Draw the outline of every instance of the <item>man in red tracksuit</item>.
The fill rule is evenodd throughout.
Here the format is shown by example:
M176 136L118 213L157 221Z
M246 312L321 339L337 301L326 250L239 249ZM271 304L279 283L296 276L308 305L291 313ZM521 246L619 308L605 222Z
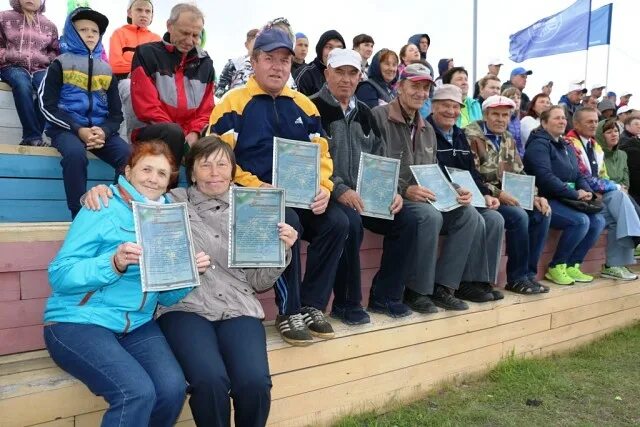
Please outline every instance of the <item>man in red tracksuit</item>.
M154 139L163 139L169 145L178 163L182 160L185 142L191 145L198 139L201 131L208 123L214 104L213 98L215 73L212 60L199 46L204 23L203 13L194 5L181 3L173 7L167 24L167 32L161 41L141 45L137 47L133 59L131 77L131 96L133 109L137 118L147 125L133 130L131 139L136 142Z

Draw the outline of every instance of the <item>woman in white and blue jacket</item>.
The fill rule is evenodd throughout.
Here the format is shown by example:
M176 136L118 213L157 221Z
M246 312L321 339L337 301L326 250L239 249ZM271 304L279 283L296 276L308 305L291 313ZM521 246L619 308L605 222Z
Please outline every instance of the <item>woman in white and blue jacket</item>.
M168 203L164 195L169 184L177 178L177 167L168 146L163 141L152 141L135 146L125 171L126 179L121 176L117 185L111 186L114 196L110 209L95 211L82 209L72 224L60 251L49 267L49 280L53 291L47 302L44 315L44 339L52 358L61 368L80 380L95 394L104 397L109 405L101 426L173 426L182 408L186 390L185 378L153 316L157 303L168 306L175 304L190 292L191 288L164 292L142 292L138 261L142 250L136 242L131 201L154 203ZM196 256L199 272L205 271L210 262L208 256L201 252Z

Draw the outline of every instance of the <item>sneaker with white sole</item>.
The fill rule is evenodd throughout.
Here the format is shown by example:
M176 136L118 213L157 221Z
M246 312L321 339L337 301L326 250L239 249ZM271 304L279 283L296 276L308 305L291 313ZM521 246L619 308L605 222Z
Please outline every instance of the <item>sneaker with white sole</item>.
M601 276L610 278L618 280L629 281L635 280L639 277L623 266L609 266L603 265L601 272Z
M295 346L305 346L310 345L313 341L311 334L304 321L302 314L298 313L293 315L278 315L276 318L275 324L283 340L288 343Z
M331 325L322 311L314 307L306 306L301 309L302 317L310 333L314 336L325 339L333 338L335 334Z

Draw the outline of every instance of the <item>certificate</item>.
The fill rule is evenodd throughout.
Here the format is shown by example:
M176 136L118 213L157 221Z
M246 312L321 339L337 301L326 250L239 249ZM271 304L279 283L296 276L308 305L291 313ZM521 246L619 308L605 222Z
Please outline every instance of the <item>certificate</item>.
M274 137L273 151L272 186L286 190L285 206L309 209L319 190L320 176L320 145L313 143L286 139Z
M398 181L400 164L400 160L378 156L366 153L362 153L360 159L356 190L363 202L364 206L364 210L360 215L388 219L393 219L395 215L391 213L390 208L397 193Z
M230 190L229 242L228 261L229 267L248 268L273 267L285 267L285 244L279 239L278 223L284 222L285 210L285 189L263 188L257 189L253 188L233 187Z
M199 286L199 275L196 264L186 203L156 204L132 203L137 243L142 247L142 254L140 258L140 268L142 287L143 292L151 292L164 291L188 287Z
M461 206L457 201L458 193L447 179L438 164L430 164L428 165L411 165L410 168L417 182L420 186L425 187L432 191L436 197L436 201L429 201L435 208L442 212L447 212L455 209Z
M480 191L469 171L450 167L445 167L446 170L452 182L465 189L469 190L472 194L472 206L482 208L487 208L486 203L483 195Z
M535 176L525 175L508 172L503 172L502 181L502 190L513 196L517 200L521 207L527 210L534 210L535 180Z

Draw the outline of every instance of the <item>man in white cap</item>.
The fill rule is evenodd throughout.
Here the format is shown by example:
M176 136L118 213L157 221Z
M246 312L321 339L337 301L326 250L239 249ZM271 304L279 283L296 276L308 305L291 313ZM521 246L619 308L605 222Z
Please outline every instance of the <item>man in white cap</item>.
M472 252L459 289L455 292L456 297L475 302L486 302L500 299L504 296L498 291L493 290L492 285L496 283L504 230L504 222L501 216L496 211L500 204L497 198L493 197L475 168L473 156L463 130L457 125L463 104L460 100L462 94L459 87L445 84L437 89L432 100L432 113L427 120L435 130L437 145L437 160L441 168L449 167L469 171L477 187L484 197L485 208L474 208L477 212L479 225L476 231L478 239L483 239L483 250L479 252Z
M599 101L603 94L604 88L605 90L606 85L601 84L597 83L597 84L592 85L590 95Z
M558 104L564 108L565 116L567 119L567 125L565 131L566 132L574 128L572 120L573 115L577 110L582 100L582 96L587 93L587 89L583 87L583 82L573 82L569 85L567 93L560 98Z
M632 95L633 94L629 91L622 91L620 94L620 102L618 106L618 108L625 106L627 106Z
M493 76L498 77L500 72L501 66L503 65L503 61L497 57L489 58L488 67L488 72L485 77L489 76ZM473 98L477 99L477 98L481 96L480 93L481 89L480 84L481 79L475 82L474 89Z
M395 216L392 221L360 215L366 207L356 190L359 171L359 159L363 153L384 156L385 142L368 106L354 96L360 78L362 58L359 51L337 48L329 53L324 73L326 81L320 91L310 97L320 112L323 128L328 137L330 154L333 161L333 174L331 178L334 185L331 198L349 219L349 233L340 261L333 287L334 297L331 315L349 325L369 323L369 316L362 307L361 272L359 253L363 237L363 227L385 236L380 269L373 279L369 302L369 310L382 313L392 317L403 317L412 311L401 303L409 258L406 254L407 248L411 248L415 242L417 218L402 207L402 197L398 194L388 208Z
M483 120L472 123L464 130L475 159L475 165L485 184L493 196L500 200L498 211L504 219L506 235L507 271L507 280L506 289L521 294L537 294L543 292L548 292L548 288L536 281L537 265L543 250L550 223L550 210L547 200L541 197L534 197L535 210L525 211L513 196L502 190L502 171L524 174L524 168L516 147L516 142L507 130L510 117L515 107L515 103L507 97L497 95L487 98L482 104Z
M624 131L625 127L625 121L634 114L634 109L626 105L618 108L617 111L617 122L616 122L620 135L622 135Z
M435 200L435 195L429 188L418 185L410 169L411 165L437 164L436 137L433 127L420 116L419 109L428 97L432 79L427 67L418 63L407 66L399 76L398 97L386 105L373 108L373 114L387 144L387 156L401 160L399 183L399 191L404 199L403 210L410 210L418 219L417 241L412 253L414 257L409 270L409 280L406 284L404 302L417 312L433 312L432 305L451 310L467 310L468 304L453 295L465 276L478 260L486 273L486 247L480 214L471 205L470 191L458 188L458 201L463 206L448 212L439 212L429 201ZM461 102L461 92L458 88L452 96L450 90L439 93L450 98L459 106ZM441 233L448 236L443 243L438 258L438 237Z

